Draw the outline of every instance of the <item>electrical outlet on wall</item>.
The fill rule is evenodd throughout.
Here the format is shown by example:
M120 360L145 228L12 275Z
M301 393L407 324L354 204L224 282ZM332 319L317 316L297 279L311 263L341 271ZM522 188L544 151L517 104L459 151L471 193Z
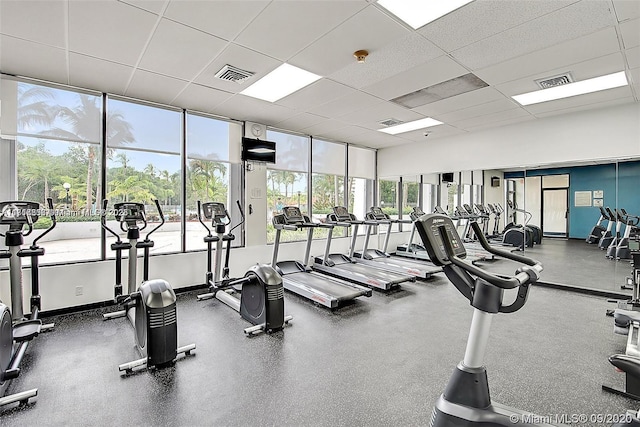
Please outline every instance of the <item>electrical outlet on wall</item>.
M76 286L75 290L75 294L76 296L80 296L83 295L83 286Z

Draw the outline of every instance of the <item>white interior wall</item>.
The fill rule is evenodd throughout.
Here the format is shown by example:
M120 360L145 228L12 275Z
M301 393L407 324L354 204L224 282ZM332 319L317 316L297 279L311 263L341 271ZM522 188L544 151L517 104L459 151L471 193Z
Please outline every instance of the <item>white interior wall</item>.
M499 203L504 209L505 203L505 193L504 174L502 171L492 170L484 170L484 183L483 188L485 205L488 204L495 204ZM499 177L499 187L491 187L491 177ZM503 228L505 224L504 214L501 218L501 224L499 224L499 229ZM490 230L493 230L493 219L490 225Z
M550 117L434 140L429 143L420 142L381 149L378 153L378 176L406 175L439 172L447 172L453 170L500 169L526 166L549 165L557 163L583 161L608 158L613 159L636 157L640 156L640 104L635 103L619 106L585 111Z

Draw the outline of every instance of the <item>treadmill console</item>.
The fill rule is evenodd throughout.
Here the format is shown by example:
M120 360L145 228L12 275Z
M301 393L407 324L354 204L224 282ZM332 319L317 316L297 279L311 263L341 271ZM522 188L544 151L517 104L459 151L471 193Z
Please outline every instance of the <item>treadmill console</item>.
M447 213L443 210L441 206L436 206L434 209L434 213L440 214L442 215L446 215Z
M282 213L283 211L283 216L286 224L304 223L305 219L299 208L294 206L288 206L283 208Z
M223 218L229 217L224 204L219 202L208 202L203 204L202 205L202 210L204 215L206 219L211 220L215 222L220 222Z
M386 214L384 213L380 207L372 207L367 215L369 219L370 219L378 221L383 221L388 219Z
M412 208L414 209L413 210L410 215L410 218L414 221L418 220L419 218L425 214L425 213L420 207L416 206Z
M351 215L348 211L346 207L342 206L337 206L333 208L333 210L335 217L335 221L338 222L349 222L351 219Z
M428 253L430 259L436 266L442 266L451 264L448 258L440 231L440 227L444 226L449 240L456 256L462 258L466 258L466 252L455 226L452 220L448 216L439 214L429 214L422 217L415 223L419 234Z
M35 223L38 219L38 215L40 212L40 206L38 202L15 201L0 202L0 224L14 226L11 228L21 229L23 225Z
M145 208L143 203L127 202L114 204L115 216L118 221L122 223L126 222L128 226L136 226L136 222L146 222L145 213Z

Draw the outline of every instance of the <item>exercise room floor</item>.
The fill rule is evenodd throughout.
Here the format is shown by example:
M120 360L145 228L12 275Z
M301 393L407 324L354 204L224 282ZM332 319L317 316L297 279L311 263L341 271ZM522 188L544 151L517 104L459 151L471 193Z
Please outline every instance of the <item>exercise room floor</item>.
M129 377L120 377L117 365L137 358L130 326L125 319L102 321L99 310L57 317L55 330L39 337L29 349L23 374L11 385L10 392L39 387L36 403L25 408L5 409L0 420L2 426L105 426L350 425L427 425L434 402L443 389L456 363L462 359L471 315L470 305L443 276L424 282L403 285L402 290L387 295L379 293L333 312L313 305L292 294L286 293L286 312L294 316L293 325L276 334L246 338L241 330L248 325L238 314L215 299L198 303L193 292L178 295L179 344L197 343L196 355L178 361L174 367L159 371L145 371ZM534 286L526 306L519 313L496 316L486 359L493 400L541 414L617 414L638 406L636 402L601 391L601 383L623 386L624 378L607 362L608 355L624 351L626 338L612 333L612 318L603 315L608 303L601 298Z

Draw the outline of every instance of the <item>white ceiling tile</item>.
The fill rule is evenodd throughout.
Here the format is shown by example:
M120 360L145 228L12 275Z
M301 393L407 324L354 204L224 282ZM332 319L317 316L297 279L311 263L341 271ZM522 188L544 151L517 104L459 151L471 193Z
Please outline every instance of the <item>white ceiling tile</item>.
M617 16L617 19L621 22L626 20L640 17L640 3L636 0L613 0L614 9Z
M370 129L379 129L385 127L377 122L391 118L397 119L406 122L425 118L420 114L391 102L382 101L367 108L359 109L350 113L340 117L340 120L345 122L364 126Z
M65 5L65 1L58 0L38 1L6 1L0 1L0 33L61 48L66 48L65 35Z
M408 34L409 30L375 7L367 7L307 47L287 62L322 76L327 76L340 69L355 62L353 54L356 50L365 49L372 56L385 45Z
M345 142L351 137L357 135L361 134L365 129L358 126L353 126L349 125L349 126L342 127L334 130L329 130L324 132L325 136L330 138L336 141Z
M447 123L457 122L468 119L503 111L519 108L519 104L512 100L505 98L503 98L498 100L471 107L458 110L450 113L432 116L438 120Z
M419 32L444 50L449 52L494 35L516 26L564 7L579 0L568 0L562 1L554 0L521 1L487 0L475 1L421 28Z
M461 129L445 124L430 128L418 130L401 134L402 138L415 142L422 142L427 144L435 139L447 136L457 135L467 133L465 130ZM428 136L425 136L425 133L428 133Z
M90 89L97 90L108 93L123 95L134 68L123 65L71 52L69 55L69 83L75 86Z
M489 102L505 99L504 95L492 87L485 87L480 89L455 96L414 108L413 110L426 116L432 117L444 114L466 108L471 107Z
M506 126L515 124L527 121L535 120L535 117L531 115L524 115L516 117L508 118L503 120L499 120L491 122L478 124L477 126L469 126L464 129L470 132L474 132L486 129Z
M635 68L627 71L627 75L631 83L632 81L634 85L634 87L639 88L640 86L640 68ZM635 92L638 92L637 88Z
M575 81L580 81L612 73L624 70L625 66L624 60L622 54L619 52L565 67L548 70L543 73L530 76L498 85L494 87L508 97L537 90L541 89L535 82L535 80L551 77L562 73L569 72L571 73Z
M277 123L276 126L283 129L295 131L302 131L302 129L312 126L328 119L319 116L307 113L301 113L287 119Z
M59 83L67 84L68 80L66 58L65 50L57 48L27 41L8 36L0 35L0 70L5 73L41 79Z
M340 121L333 119L326 119L321 122L305 128L303 130L304 133L314 136L324 136L328 137L328 133L340 129L344 128L348 125Z
M156 14L160 14L168 0L117 0L126 3Z
M164 16L168 18L227 40L233 40L270 2L266 0L257 1L253 0L234 1L222 0L210 1L194 0L173 0L169 4Z
M261 100L239 94L237 94L216 107L216 113L227 117L239 120L246 120L269 125L274 125L296 115L298 112L285 107Z
M560 110L555 110L544 112L536 113L535 116L539 118L581 111L598 108L603 108L635 102L633 97L622 97L624 98L619 98L608 101L599 101L596 103L587 104Z
M607 102L618 99L632 97L630 86L626 86L577 96L552 101L529 105L522 108L535 115L546 112L563 110L576 107L590 105L594 108L598 108L598 104L602 102Z
M488 83L494 85L539 73L544 73L551 69L570 65L616 52L620 50L617 34L614 28L610 27L600 31L544 49L475 71L476 75ZM590 47L585 50L585 46Z
M278 1L268 5L235 40L238 43L263 53L285 61L306 46L366 6L366 2L360 1Z
M636 19L634 20L630 20L620 24L619 26L622 36L623 42L625 49L627 49L638 46L640 45L640 19Z
M469 73L466 69L447 56L442 56L395 75L377 83L364 87L362 90L387 100L395 98L418 90Z
M195 84L190 84L173 100L172 105L187 109L208 113L215 113L215 107L230 98L233 94L226 92Z
M316 107L309 109L308 112L326 117L335 118L342 116L356 110L368 107L382 101L380 99L359 91L349 89L348 93L334 100Z
M353 89L339 83L323 78L276 102L278 104L297 109L308 109L326 103L342 96L348 93L353 93Z
M214 58L220 53L227 44L224 40L166 19L162 19L155 32L140 62L138 67L151 71L187 80L191 80Z
M410 34L370 53L364 64L354 62L330 75L332 79L356 88L360 88L375 83L424 63L439 56L443 55L443 51L417 33Z
M640 46L625 51L625 54L629 68L635 68L640 67Z
M472 69L478 69L547 47L594 32L598 30L612 25L614 20L608 8L609 2L601 1L581 1L503 32L464 47L453 52L452 55L464 65Z
M282 62L270 57L238 45L232 43L227 45L223 52L204 69L195 79L197 83L234 93L240 92L282 64ZM232 65L241 69L255 73L255 74L246 80L239 83L232 82L216 78L215 74L226 64Z
M158 17L153 14L120 2L96 0L92 1L69 1L69 47L70 51L76 52L128 65L135 65L153 29Z
M507 110L463 120L453 122L448 124L455 127L466 130L479 126L483 126L490 123L531 116L529 112L521 108L517 108L515 109Z
M173 78L138 69L135 71L131 81L125 93L126 96L164 104L169 104L186 86L189 82Z

